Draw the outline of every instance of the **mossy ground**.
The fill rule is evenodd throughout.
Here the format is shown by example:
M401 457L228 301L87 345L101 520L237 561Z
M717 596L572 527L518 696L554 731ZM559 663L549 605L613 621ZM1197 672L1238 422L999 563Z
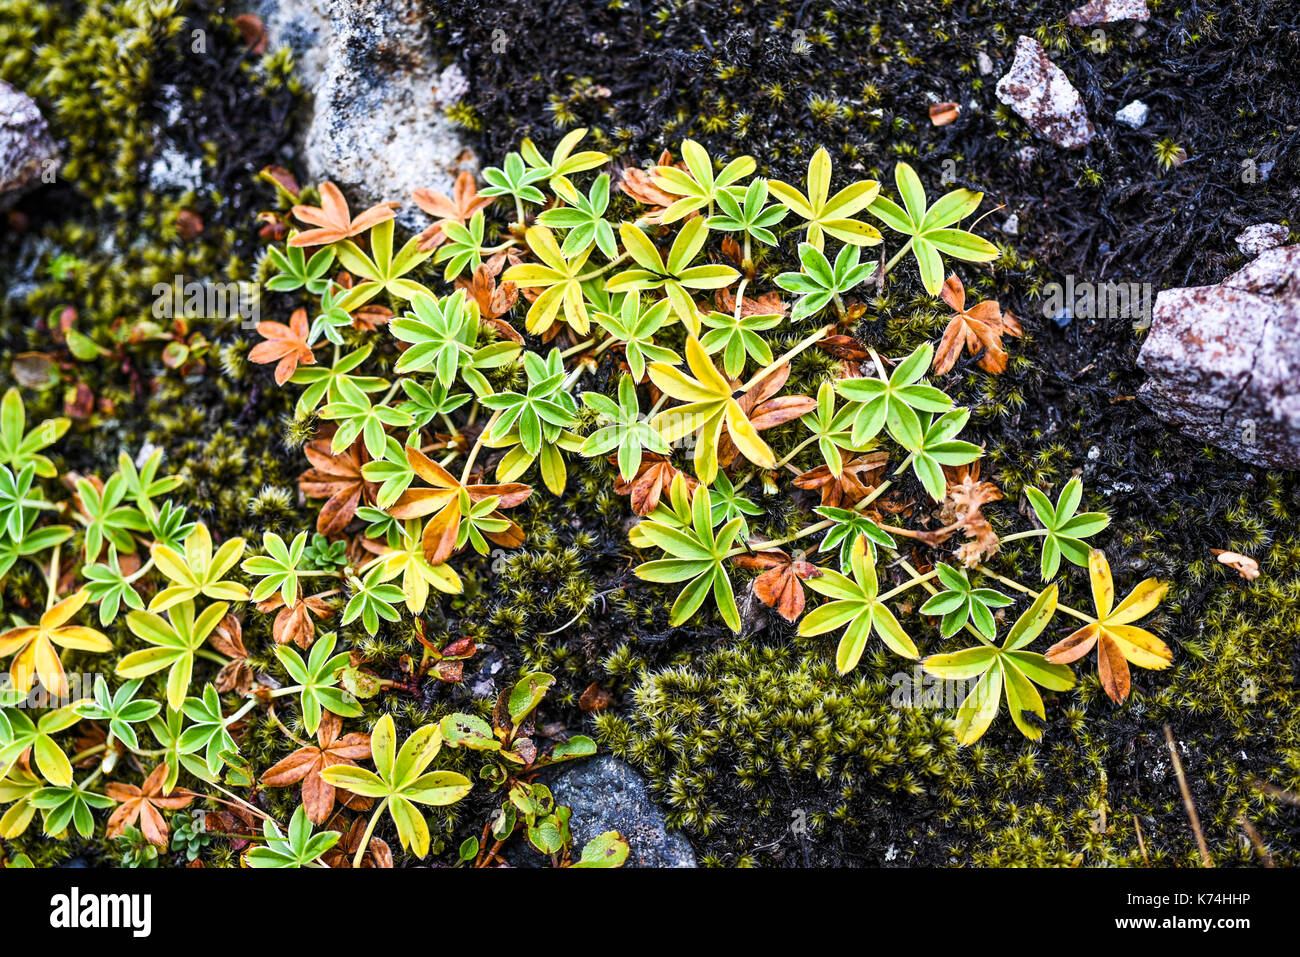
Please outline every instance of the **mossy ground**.
M1174 583L1155 625L1176 653L1169 672L1136 672L1129 704L1111 706L1086 659L1079 689L1049 698L1044 741L1031 745L1001 720L976 747L958 750L940 712L890 704L899 659L869 653L852 676L835 675L828 639L805 639L753 602L740 640L712 617L669 629L665 591L634 583L624 528L630 514L606 463L573 461L564 499L535 495L517 516L529 539L523 551L463 562L467 593L424 614L425 636L436 643L469 634L484 646L461 684L385 692L368 707L413 724L452 710L485 709L474 689L540 667L560 678L539 723L590 727L576 699L595 680L614 693L614 705L593 722L602 744L647 771L674 823L685 828L705 862L724 864L1196 864L1198 856L1166 750L1162 725L1171 724L1211 851L1221 865L1256 860L1236 818L1245 813L1280 864L1300 860L1300 810L1260 794L1253 779L1300 792L1300 533L1300 483L1185 442L1135 401L1139 339L1128 320L1077 321L1063 331L1042 318L1035 296L1058 275L1175 285L1215 281L1241 261L1230 238L1249 222L1283 221L1300 177L1294 143L1297 93L1281 80L1297 52L1282 3L1200 5L1194 14L1160 3L1142 38L1127 24L1108 29L1105 53L1087 47L1090 34L1064 26L1065 4L928 2L902 12L890 3L435 4L441 43L472 79L472 93L455 111L489 164L527 135L549 143L564 129L587 124L602 147L640 164L690 134L718 155L755 154L761 173L795 180L818 144L855 173L888 181L897 158L914 163L933 194L950 158L956 180L1019 212L1022 231L993 269L962 270L972 296L996 297L1026 323L1007 373L992 378L965 361L942 384L973 410L974 432L991 450L984 468L1008 496L989 513L1006 524L1025 484L1059 487L1075 471L1115 521L1102 538L1121 591L1153 573ZM53 414L80 381L97 403L57 448L59 467L107 474L121 449L161 446L191 508L221 536L310 528L316 509L297 498L301 431L289 428L291 396L246 359L249 335L228 324L196 322L205 343L180 370L164 365L158 341L89 363L72 362L52 333L51 313L75 307L78 329L105 343L116 323L148 315L153 284L179 274L217 280L258 277L257 210L276 201L251 175L265 163L282 161L295 95L283 58L258 59L195 3L159 17L135 2L62 5L0 0L1 77L38 97L73 162L62 181L25 201L26 231L0 234L0 254L31 275L8 274L0 319L0 387L17 352L45 351L62 361L58 387L24 394L32 417ZM1005 61L1018 33L1036 33L1079 86L1104 135L1073 155L1039 143L990 93L999 73L980 75L979 50ZM894 354L940 332L944 308L909 280L869 302L859 338ZM152 195L146 172L165 137L204 160L204 193ZM345 636L373 668L394 676L418 645L409 620L369 638L355 626ZM293 748L273 725L257 719L244 730L243 752L261 770ZM29 835L20 845L40 863L105 853L102 844L48 843ZM489 801L479 796L445 815L446 849L479 827ZM3 584L6 610L39 602L40 576L16 569ZM254 666L271 667L269 619L249 611L244 627ZM816 502L770 500L760 529L782 532ZM1255 556L1263 575L1249 584L1213 560L1212 546ZM1136 133L1111 122L1114 110L1136 96L1153 105L1153 121ZM1182 167L1160 174L1151 145L1166 135L1189 152ZM964 103L958 123L933 129L925 111L930 97ZM1037 555L1018 541L1001 560L1032 584ZM809 352L795 365L792 387L816 379L826 361ZM1086 606L1087 580L1077 568L1066 576L1064 601ZM286 788L258 798L284 819L298 795ZM176 229L181 209L203 218L204 232L185 241ZM1241 182L1241 160L1272 165L1267 180ZM940 650L936 633L911 616L924 652ZM181 91L182 114L168 124L165 88ZM194 28L207 30L206 54L189 52ZM78 260L65 279L51 265L59 254ZM1016 155L1024 145L1039 151L1025 168ZM790 249L762 264L773 275ZM125 53L107 51L126 32Z

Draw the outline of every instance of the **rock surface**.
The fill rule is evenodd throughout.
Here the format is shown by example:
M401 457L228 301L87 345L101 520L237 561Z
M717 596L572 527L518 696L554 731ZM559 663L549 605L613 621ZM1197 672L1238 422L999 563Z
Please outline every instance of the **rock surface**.
M1164 290L1157 297L1151 330L1137 361L1150 377L1138 394L1159 416L1186 432L1253 464L1292 469L1300 466L1300 244L1269 250L1218 285Z
M324 0L332 27L326 61L314 90L314 114L304 144L309 176L316 181L328 179L340 187L356 210L380 201L399 200L398 222L409 229L420 229L429 221L410 200L414 189L426 187L449 193L455 174L475 161L444 114L438 86L441 75L434 59L422 4L416 0Z
M1031 37L1021 35L1018 39L1014 61L1008 73L999 80L996 89L998 98L1017 112L1037 135L1067 149L1077 149L1087 144L1095 134L1095 129L1089 118L1081 97L1064 72L1051 61L1042 45Z
M1067 20L1073 26L1087 26L1112 23L1127 20L1147 21L1151 17L1146 0L1090 0L1087 3L1071 11Z
M1259 223L1248 227L1235 238L1235 243L1242 253L1249 256L1256 256L1262 252L1281 246L1286 242L1289 236L1289 229L1281 224L1271 223Z
M326 7L326 0L253 0L249 5L249 11L260 17L266 30L268 48L273 50L286 45L292 49L299 74L307 88L314 88L325 67L330 39L333 31Z
M59 164L59 152L38 106L30 97L0 80L0 210L6 209L13 204L22 193L40 183L43 175L57 171Z
M631 766L611 756L604 755L564 766L546 781L556 800L572 808L570 824L574 840L575 856L586 842L609 830L618 830L630 844L630 853L625 867L696 867L695 852L684 836L668 831L663 814L651 798L647 781Z

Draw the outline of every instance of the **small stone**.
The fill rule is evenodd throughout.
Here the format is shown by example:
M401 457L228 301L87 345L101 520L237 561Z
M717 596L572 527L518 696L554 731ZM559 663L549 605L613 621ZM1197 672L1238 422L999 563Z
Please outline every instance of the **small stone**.
M1081 97L1064 72L1051 61L1042 45L1031 37L1021 35L1018 39L1014 62L1008 72L998 82L996 90L999 99L1017 112L1036 134L1066 149L1077 149L1087 144L1096 133L1088 116Z
M981 50L977 54L977 64L980 75L989 75L994 71L995 67L993 60L985 51Z
M9 209L21 194L47 180L60 167L59 152L37 105L29 96L0 80L0 210Z
M1100 450L1098 446L1094 445L1089 448L1087 454L1087 458L1091 461L1096 461L1100 456Z
M1216 446L1251 464L1287 469L1300 467L1300 342L1300 244L1263 251L1258 258L1217 285L1164 290L1157 295L1151 329L1137 360L1149 376L1138 396L1161 417L1197 439Z
M1115 115L1117 121L1134 129L1139 129L1144 125L1149 115L1149 108L1142 100L1134 100L1119 110Z
M609 755L603 755L561 766L547 780L556 801L571 808L570 827L573 835L575 857L588 841L607 831L616 830L629 842L630 851L626 867L697 867L694 850L683 835L668 831L663 812L652 800L647 780L631 766Z
M1151 16L1146 0L1090 0L1069 13L1068 22L1075 26L1087 26L1112 23L1127 20L1147 21Z
M1019 221L1018 214L1012 213L1004 222L1001 227L1002 232L1009 236L1018 236L1019 232Z
M202 188L204 181L202 161L200 157L187 155L170 145L163 145L152 163L149 173L149 185L152 190L160 192L169 190L178 192L197 191Z
M1287 240L1289 236L1289 230L1281 224L1269 223L1260 223L1249 227L1236 237L1235 242L1239 249L1244 255L1255 256L1267 250L1282 246Z

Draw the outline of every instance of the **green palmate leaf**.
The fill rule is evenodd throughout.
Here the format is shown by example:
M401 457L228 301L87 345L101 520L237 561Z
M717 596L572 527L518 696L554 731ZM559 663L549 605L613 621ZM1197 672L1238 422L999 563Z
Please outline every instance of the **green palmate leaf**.
M709 489L711 522L715 527L737 518L742 521L740 534L741 538L748 537L749 531L745 516L758 516L764 514L764 510L734 487L729 477L724 473L719 473L714 483Z
M46 711L34 723L23 710L11 710L6 713L7 730L0 742L0 767L7 768L30 749L32 764L45 780L56 786L65 787L72 784L72 764L53 736L80 721L76 712L69 707Z
M741 532L743 521L739 518L729 520L715 534L708 487L698 486L691 496L691 524L683 528L647 519L637 526L642 535L665 552L665 558L640 564L634 572L643 580L660 583L687 582L672 607L669 621L674 628L689 620L700 607L711 592L724 622L735 632L740 631L740 620L733 589L725 565L728 553ZM679 475L673 484L686 481Z
M473 367L483 350L476 347L480 326L478 306L467 300L464 290L458 290L440 301L422 294L411 301L413 311L391 322L389 327L396 338L412 345L399 358L395 368L398 373L432 372L443 391L452 388L463 368ZM520 349L510 343L508 347L515 355ZM503 357L500 364L509 360Z
M0 498L0 579L7 574L20 557L32 558L72 537L73 529L69 526L47 526L37 529L32 528L38 513L19 508L21 523L17 538L10 537L5 527L3 502ZM0 476L0 486L4 478Z
M226 601L244 601L249 599L249 591L243 585L222 578L238 562L244 551L245 543L242 538L233 538L223 543L214 556L212 538L205 524L199 523L185 540L183 554L165 545L157 544L150 550L156 566L173 584L158 593L150 603L150 611L162 611L182 602L191 602L201 596Z
M606 283L606 289L614 293L644 290L662 290L671 304L673 313L693 335L699 335L699 315L688 289L716 289L728 286L740 276L736 270L722 265L691 265L704 247L708 231L704 217L696 217L688 222L675 236L666 261L661 255L655 245L638 226L627 223L620 225L620 235L626 251L637 265L614 275Z
M162 706L156 701L138 701L134 699L143 682L139 679L126 682L112 695L103 676L96 676L92 698L76 702L70 707L82 718L108 723L108 744L117 739L132 751L139 750L138 737L131 725L152 720L159 712Z
M571 206L554 208L543 211L536 221L547 228L568 230L561 250L564 257L573 258L586 251L594 244L609 261L617 258L617 243L612 226L605 218L610 196L610 176L602 173L593 183L587 196L576 194L571 197Z
M224 754L238 754L238 745L228 731L226 718L223 713L218 693L212 684L207 684L201 697L187 697L182 704L182 712L192 723L180 736L177 749L186 755L203 751L205 767L210 775L217 775L226 761Z
M375 768L374 772L358 767L335 765L321 770L321 779L326 783L382 802L376 813L386 807L397 829L402 846L422 858L428 854L430 840L428 827L417 805L447 806L460 800L470 791L472 784L464 775L449 771L425 772L440 750L443 738L438 725L427 725L415 730L398 751L393 717L385 714L374 726L371 737L372 758Z
M173 475L160 478L156 475L162 463L162 449L156 449L146 459L143 466L138 469L129 455L124 451L118 454L118 472L122 475L127 487L127 492L146 515L151 516L154 511L152 499L172 492L183 483L182 477Z
M851 438L854 443L863 443L875 437L885 426L896 441L908 448L917 447L924 434L917 412L945 412L952 408L952 400L940 390L920 382L931 363L934 348L926 342L898 364L888 377L861 377L836 380L835 387L841 396L855 403Z
M122 604L133 610L143 610L145 606L143 601L133 584L121 570L115 547L110 545L105 563L83 566L82 574L86 581L86 590L91 600L99 604L98 616L101 625L106 625L115 620Z
M653 183L665 192L682 197L667 207L660 220L666 224L678 221L694 211L707 208L711 211L715 203L720 202L722 196L740 193L738 182L755 172L756 162L751 156L744 156L731 160L715 178L713 171L713 162L704 148L694 141L687 139L681 145L682 155L687 167L686 172L674 166L656 166L652 176Z
M998 248L972 233L951 227L976 209L983 198L983 193L962 189L949 192L928 208L924 189L917 174L908 164L900 162L895 169L895 180L903 203L902 207L883 197L878 197L870 204L869 211L893 230L909 237L908 242L918 265L924 286L931 295L938 295L944 280L943 254L968 262L987 262L999 257Z
M791 314L791 320L797 320L814 315L833 304L842 309L841 297L847 292L864 282L874 273L877 264L873 261L859 266L860 248L854 245L845 245L840 251L833 266L818 247L806 242L799 245L799 256L803 267L802 271L782 273L775 280L778 286L801 296Z
M313 735L319 726L323 708L341 717L359 717L363 712L353 694L339 688L339 672L349 665L350 657L346 651L334 656L337 637L334 632L329 632L317 638L306 661L289 645L277 645L274 650L277 658L299 688L299 695L305 729Z
M167 769L162 788L163 794L170 794L176 787L182 767L198 778L210 783L217 782L220 762L216 771L210 771L205 761L191 753L205 747L206 739L199 739L196 744L193 738L188 740L192 747L188 753L182 745L182 740L185 734L185 714L181 709L168 707L165 716L159 715L148 722L149 729L162 748Z
M535 170L548 178L548 184L554 192L568 200L577 195L577 190L568 178L572 174L593 169L607 162L610 158L604 153L590 150L575 153L574 149L587 133L587 128L580 128L571 131L562 138L549 159L543 157L531 139L525 138L521 141L520 150L523 159L531 170Z
M952 636L969 621L984 638L991 640L996 633L996 624L992 609L1009 605L1013 602L1009 597L993 589L972 587L965 570L956 569L944 563L939 563L935 568L945 589L934 595L923 604L920 610L922 614L942 616L941 631L946 638Z
M721 352L725 374L733 378L739 378L745 369L747 357L761 367L765 367L773 361L771 350L761 333L772 329L782 322L783 316L779 314L757 314L741 316L735 314L710 311L702 315L703 324L709 329L699 341L709 355Z
M45 787L33 793L28 800L31 806L41 810L43 815L43 828L46 835L55 836L63 834L71 823L82 838L90 838L94 832L94 819L91 808L102 809L113 806L114 801L106 796L85 790L76 785Z
M874 549L865 536L859 536L854 543L850 555L851 578L831 569L824 569L821 575L807 580L805 584L814 591L832 599L807 613L799 624L798 634L808 636L818 635L846 627L835 656L837 669L843 675L858 665L873 629L889 649L902 656L914 659L919 656L915 645L886 605L878 599L879 592Z
M919 439L914 442L902 441L903 445L910 450L913 470L934 500L942 501L945 495L947 483L941 466L955 466L973 462L982 455L981 446L954 438L964 427L969 418L969 409L951 410L936 418L927 417L927 421L922 427Z
M881 234L873 227L852 217L872 204L879 192L879 184L873 180L857 181L831 196L829 191L832 172L830 156L824 148L819 148L809 163L807 178L807 194L782 181L774 181L769 185L772 195L805 221L806 241L819 251L823 248L825 235L856 246L869 246L881 243Z
M384 582L382 569L377 568L368 573L364 581L354 578L350 580L353 592L345 607L341 623L346 625L360 618L368 634L373 635L378 630L379 620L398 621L400 616L394 604L406 600L401 588Z
M15 387L10 387L0 401L0 465L7 467L17 474L30 465L35 475L45 478L53 478L58 472L49 458L39 453L62 437L70 426L71 420L64 417L45 420L26 432L26 414L20 391Z
M960 744L971 745L985 733L998 711L1003 688L1013 721L1021 733L1034 741L1042 736L1045 712L1042 700L1034 684L1056 691L1068 690L1076 681L1068 666L1049 663L1043 655L1022 650L1043 631L1053 616L1057 606L1057 589L1053 584L1042 593L1010 629L1001 647L983 644L952 653L928 656L923 662L925 672L948 680L976 682L959 706L955 722L956 736Z
M835 390L833 382L827 381L819 387L816 406L813 411L801 417L800 421L811 435L816 438L818 450L831 474L837 477L841 475L844 461L841 450L853 453L862 453L870 450L878 444L873 437L860 442L854 442L852 436L853 422L859 408L855 403L846 404L837 410L835 406ZM848 567L846 559L843 567Z
M41 500L31 494L36 467L30 463L15 474L7 467L0 464L0 533L11 542L20 543L35 514L28 510ZM134 548L134 538L126 537ZM87 530L87 542L91 541Z
M746 236L770 246L776 245L777 240L770 227L779 223L790 211L786 206L779 204L765 207L769 191L767 180L755 179L747 188L742 198L738 199L732 191L724 189L717 192L716 199L722 214L709 217L706 224L709 229L728 232L742 232Z
M471 400L472 396L466 393L449 393L448 389L436 382L431 386L426 386L410 378L403 378L399 384L409 399L396 408L412 417L412 429L422 429L436 417L446 416ZM512 355L501 364L518 354L519 348L510 343ZM503 350L493 350L498 353Z
M484 213L480 210L474 213L467 225L450 220L443 221L441 225L444 241L438 248L434 256L435 263L444 264L443 279L448 282L465 273L471 273L482 264L483 242L485 227Z
M1041 577L1045 582L1056 575L1062 555L1074 565L1087 567L1090 545L1083 540L1105 529L1110 524L1110 517L1102 512L1077 513L1083 490L1081 481L1076 477L1070 480L1061 491L1056 506L1052 505L1046 495L1034 487L1027 487L1024 492L1046 532L1042 549L1040 568Z
M669 319L672 305L668 300L660 300L647 307L638 292L632 291L615 297L619 303L617 314L596 312L594 316L596 322L611 335L623 344L626 360L634 382L639 383L643 380L646 362L653 361L676 365L682 361L678 354L654 342L654 337Z
M323 333L327 340L336 345L343 345L343 331L353 325L353 316L341 305L349 292L331 281L322 294L319 313L314 317L307 336L307 345L314 345Z
M372 352L373 346L367 345L344 356L328 367L322 365L298 367L289 381L295 384L307 386L295 407L295 414L301 418L315 410L322 400L328 396L333 401L340 400L340 385L346 381L363 392L377 392L388 388L388 382L382 378L366 376L355 376L351 374Z
M337 305L350 313L382 293L386 293L392 301L408 301L421 293L428 294L429 290L420 283L405 277L432 255L434 250L423 251L419 250L419 236L413 236L394 257L393 252L394 219L389 219L374 226L370 232L371 255L367 255L351 240L346 240L334 246L340 265L361 279Z
M543 225L528 228L525 239L530 249L540 262L519 264L508 269L502 275L503 281L515 282L522 287L544 289L543 293L534 300L526 315L526 329L535 336L548 331L562 311L565 323L578 334L585 335L590 331L590 317L581 279L591 250L591 246L571 256L562 251L550 229Z
M330 282L327 274L335 258L334 246L328 246L317 251L308 261L304 247L287 246L283 249L273 246L267 249L268 258L280 273L267 281L267 289L279 292L292 292L305 288L309 293L319 296L325 292ZM295 230L290 237L298 234Z
M617 404L605 395L590 392L582 394L583 403L601 415L599 427L585 439L580 449L581 454L590 457L604 455L616 450L620 474L628 482L637 474L642 458L642 448L667 456L671 451L668 445L641 415L634 380L625 374L620 379Z
M87 479L79 479L76 483L78 500L86 520L84 530L85 556L90 562L97 559L105 541L112 543L120 553L135 554L136 542L132 533L147 531L148 523L143 513L138 508L122 504L129 490L125 476L118 471L101 488ZM0 505L4 498L4 473L0 471Z
M831 506L820 506L815 509L816 513L834 523L821 541L818 550L822 552L830 552L838 547L840 569L847 572L851 567L853 550L860 537L866 537L872 544L891 549L897 547L894 539L869 518L859 512Z
M249 600L256 602L264 601L278 590L285 606L292 607L296 602L299 590L299 577L307 541L307 532L300 532L288 546L277 532L264 532L263 545L267 555L250 557L244 561L241 567L247 573L262 579L253 589Z
M342 378L337 381L338 398L321 408L320 413L323 418L336 421L338 425L331 446L335 455L348 448L360 434L371 458L382 458L386 440L386 426L403 427L412 425L411 415L383 404L373 405L364 391L350 379Z
M263 834L266 844L247 851L245 859L251 868L300 868L309 866L335 845L342 837L337 831L327 831L313 836L311 822L304 807L299 806L292 816L287 835L281 832L275 822L268 818L263 823Z
M565 374L560 350L554 349L545 361L535 352L525 352L523 357L528 387L523 394L511 391L484 396L480 401L485 406L498 411L489 433L494 442L501 442L508 433L518 432L520 444L529 455L536 456L542 448L544 425L563 430L577 423L576 404L565 388Z
M197 523L188 519L185 508L174 503L169 499L163 501L158 509L149 509L146 513L149 533L157 545L164 545L176 551L183 549L184 542L196 529Z
M546 168L527 168L521 155L515 151L507 154L501 167L489 167L483 170L483 176L488 185L480 191L480 195L492 197L510 197L519 202L541 204L546 201L545 195L534 184L547 178L550 171Z
M119 661L116 671L119 676L130 679L141 678L168 669L167 700L172 708L180 708L191 681L195 653L207 640L226 613L229 606L224 601L211 605L196 619L194 601L187 600L170 607L166 619L152 612L134 611L127 614L127 625L131 632L154 647L129 653Z

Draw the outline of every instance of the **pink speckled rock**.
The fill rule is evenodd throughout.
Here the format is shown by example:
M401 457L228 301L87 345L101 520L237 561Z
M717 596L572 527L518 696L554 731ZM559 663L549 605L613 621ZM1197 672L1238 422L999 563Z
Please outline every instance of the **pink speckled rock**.
M1087 26L1111 23L1126 20L1134 20L1145 21L1150 19L1150 13L1146 0L1091 0L1070 12L1068 22L1075 26Z
M1253 464L1290 469L1300 468L1300 244L1265 251L1256 260L1215 286L1167 289L1157 295L1151 330L1137 361L1149 376L1138 395L1162 418L1195 437Z
M1067 149L1077 149L1088 143L1096 133L1078 92L1063 71L1051 61L1042 45L1033 38L1021 35L1018 39L1014 61L1009 71L998 82L996 92L999 99L1017 112L1039 136Z

